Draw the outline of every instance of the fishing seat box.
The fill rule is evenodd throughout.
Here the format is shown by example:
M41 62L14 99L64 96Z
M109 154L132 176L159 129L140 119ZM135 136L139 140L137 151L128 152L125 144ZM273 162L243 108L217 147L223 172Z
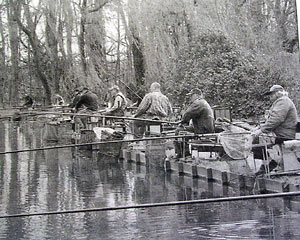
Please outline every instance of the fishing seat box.
M217 120L219 118L225 118L231 121L232 121L232 119L231 108L227 107L219 106L215 106L214 108L213 106L214 119Z
M146 129L146 135L149 136L149 135L152 136L150 135L154 136L152 135L156 136L161 134L162 132L162 124L160 123L149 123L151 124L147 124Z
M300 140L291 140L289 141L284 141L282 145L281 143L281 150L283 167L283 171L290 171L299 170L300 172Z
M231 123L232 121L232 119L231 108L224 106L215 106L211 109L213 110L214 118L215 122L218 118L223 118L228 119ZM215 123L215 132L219 132L223 131L222 126L216 122Z

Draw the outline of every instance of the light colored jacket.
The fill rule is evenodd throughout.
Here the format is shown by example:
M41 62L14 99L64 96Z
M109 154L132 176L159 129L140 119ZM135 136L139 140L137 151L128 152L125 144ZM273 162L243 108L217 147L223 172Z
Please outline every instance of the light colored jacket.
M138 117L144 114L146 114L159 117L164 118L168 116L172 113L172 108L169 99L159 91L157 91L146 94L139 106L135 115L135 117Z
M282 96L274 101L270 109L268 118L264 124L262 124L261 128L262 132L266 133L267 132L273 132L275 133L277 137L282 138L291 139L295 139L296 129L296 125L298 121L297 115L297 111L295 106L291 99L287 96Z

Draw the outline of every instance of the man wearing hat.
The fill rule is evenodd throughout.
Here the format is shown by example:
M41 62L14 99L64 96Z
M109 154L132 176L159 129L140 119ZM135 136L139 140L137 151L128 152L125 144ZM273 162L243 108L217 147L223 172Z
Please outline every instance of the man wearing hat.
M270 89L265 95L269 96L272 103L268 116L264 124L257 128L252 131L252 135L256 137L264 133L268 133L273 132L276 136L275 140L275 144L279 144L283 143L283 141L295 139L296 131L296 127L298 120L297 115L297 111L295 106L291 99L289 98L287 93L282 86L278 85L273 85ZM269 167L271 172L279 164L273 160L272 160ZM260 169L258 173L262 173L263 169Z
M124 116L125 110L127 106L127 100L126 98L120 90L118 86L116 84L109 89L110 94L113 99L113 103L112 107L108 108L104 113L105 115L120 116Z
M74 111L80 114L92 112L94 112L98 110L98 96L87 88L88 87L80 87L76 89L75 90L75 95L73 101L69 106L70 107L74 109ZM87 127L87 117L82 117L78 118L80 124L85 128Z
M73 92L75 92L75 96L72 103L69 106L69 107L74 108L75 111L77 111L82 108L83 108L90 111L97 111L98 109L98 96L87 88L88 87L79 87Z
M258 128L253 131L253 135L257 136L263 133L274 132L276 135L276 139L275 143L281 143L286 140L295 139L296 130L296 126L298 121L297 115L297 111L295 106L291 99L289 98L287 93L282 86L278 85L273 85L270 89L265 95L269 96L272 103L268 116L265 123Z
M196 133L197 134L214 133L214 118L212 109L209 104L204 98L201 90L197 88L193 88L189 93L185 95L190 98L187 108L184 112L179 126L176 130L176 135L178 135L180 131L184 131L183 130ZM182 157L183 150L182 147L183 144L179 142L175 142L175 151L178 158ZM185 155L190 155L188 149L185 149ZM192 121L192 126L188 125L191 119ZM186 143L185 145L187 148L188 146Z

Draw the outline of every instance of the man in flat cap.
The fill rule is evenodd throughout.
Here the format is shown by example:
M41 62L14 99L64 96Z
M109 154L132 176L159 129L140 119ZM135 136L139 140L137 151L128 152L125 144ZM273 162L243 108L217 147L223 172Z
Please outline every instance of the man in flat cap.
M176 130L176 136L181 131L185 130L186 131L193 132L197 134L201 134L212 133L214 132L214 117L212 109L208 102L204 98L202 91L198 88L193 88L186 96L190 98L189 103L186 109L183 114L180 125ZM182 157L183 151L186 151L185 156L189 154L188 149L182 150L182 144L178 142L175 142L175 151L178 158ZM192 121L192 126L188 125L191 119ZM188 146L187 144L184 145Z
M288 96L288 94L282 86L278 85L273 85L270 89L265 95L269 96L272 103L268 116L264 124L257 128L252 131L252 135L256 137L264 133L268 133L273 132L276 136L275 140L275 144L279 144L283 143L283 141L295 139L296 131L296 126L298 121L296 108L292 100ZM269 167L270 171L272 171L279 164L273 160L272 160ZM257 174L258 175L264 171L262 167Z

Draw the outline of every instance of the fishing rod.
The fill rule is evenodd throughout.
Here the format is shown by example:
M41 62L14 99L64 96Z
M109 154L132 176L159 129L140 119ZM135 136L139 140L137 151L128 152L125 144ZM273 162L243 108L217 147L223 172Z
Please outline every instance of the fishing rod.
M17 117L27 117L41 115L45 112L48 111L55 109L55 111L70 111L73 109L66 106L48 106L50 107L41 108L37 108L29 110L28 108L20 107L21 108L17 111L13 111L12 110L16 110L14 109L2 109L3 110L7 111L11 111L13 112L5 113L1 116L1 108L0 111L0 120Z
M16 153L27 152L56 149L64 148L77 147L84 146L101 145L108 144L125 143L140 142L144 141L157 140L178 139L183 138L190 138L188 139L197 138L208 138L217 137L218 135L217 133L205 134L195 134L192 133L188 134L182 134L173 136L155 137L140 138L133 139L119 140L101 141L86 143L71 144L65 145L58 145L46 147L37 148L29 149L14 150L10 151L0 152L0 155ZM235 135L238 134L243 134L241 133L231 133ZM256 144L253 144L253 147L256 147ZM258 143L257 146L261 146Z
M141 100L143 99L141 96L136 93L137 92L133 90L126 84L121 80L119 79L120 82L124 85L125 85L126 89L127 88L135 95Z
M232 122L228 119L224 117L225 118L218 118L217 121L221 123L226 123L230 125L238 127L247 131L244 133L248 133L251 134L251 132L253 129L253 128L246 126L241 125L240 123L236 123ZM272 138L276 138L277 137L271 134L266 133L262 133L261 136L266 137ZM268 143L267 145L269 146L270 144ZM257 146L260 144L256 144ZM261 145L263 145L262 143Z
M96 212L113 211L122 210L135 209L139 209L144 208L142 209L157 207L163 207L196 204L217 203L228 202L241 201L261 199L276 198L284 198L296 196L300 196L300 191L297 192L272 193L266 194L261 194L241 196L227 197L217 198L199 199L195 200L177 201L170 202L152 203L139 204L135 205L121 206L108 207L96 208L80 209L66 210L56 211L42 212L28 213L8 215L4 215L0 216L0 219L9 218L27 217L38 216L45 216L63 214L85 213L90 212Z
M137 139L116 140L106 141L100 141L88 143L71 144L65 145L59 145L46 147L29 149L16 150L10 151L0 152L0 155L7 154L16 153L27 152L43 150L47 150L63 148L76 147L94 145L112 144L119 143L124 143L139 142L153 140L163 140L167 139L186 138L207 137L214 137L217 135L215 134L187 134L183 135L170 136L160 137L152 137Z
M220 117L215 121L218 122L222 123L227 123L227 124L241 128L248 131L251 131L251 128L247 126L244 126L238 123L235 123L228 119L224 117Z
M81 117L79 116L86 117L95 117L104 118L115 119L130 120L143 121L157 123L177 124L181 123L179 122L175 122L160 120L149 119L130 117L115 116L109 115L94 114L76 113L70 113L54 112L50 112L44 111L46 112L32 112L32 114L39 115L49 114L53 115L72 116L76 116Z

